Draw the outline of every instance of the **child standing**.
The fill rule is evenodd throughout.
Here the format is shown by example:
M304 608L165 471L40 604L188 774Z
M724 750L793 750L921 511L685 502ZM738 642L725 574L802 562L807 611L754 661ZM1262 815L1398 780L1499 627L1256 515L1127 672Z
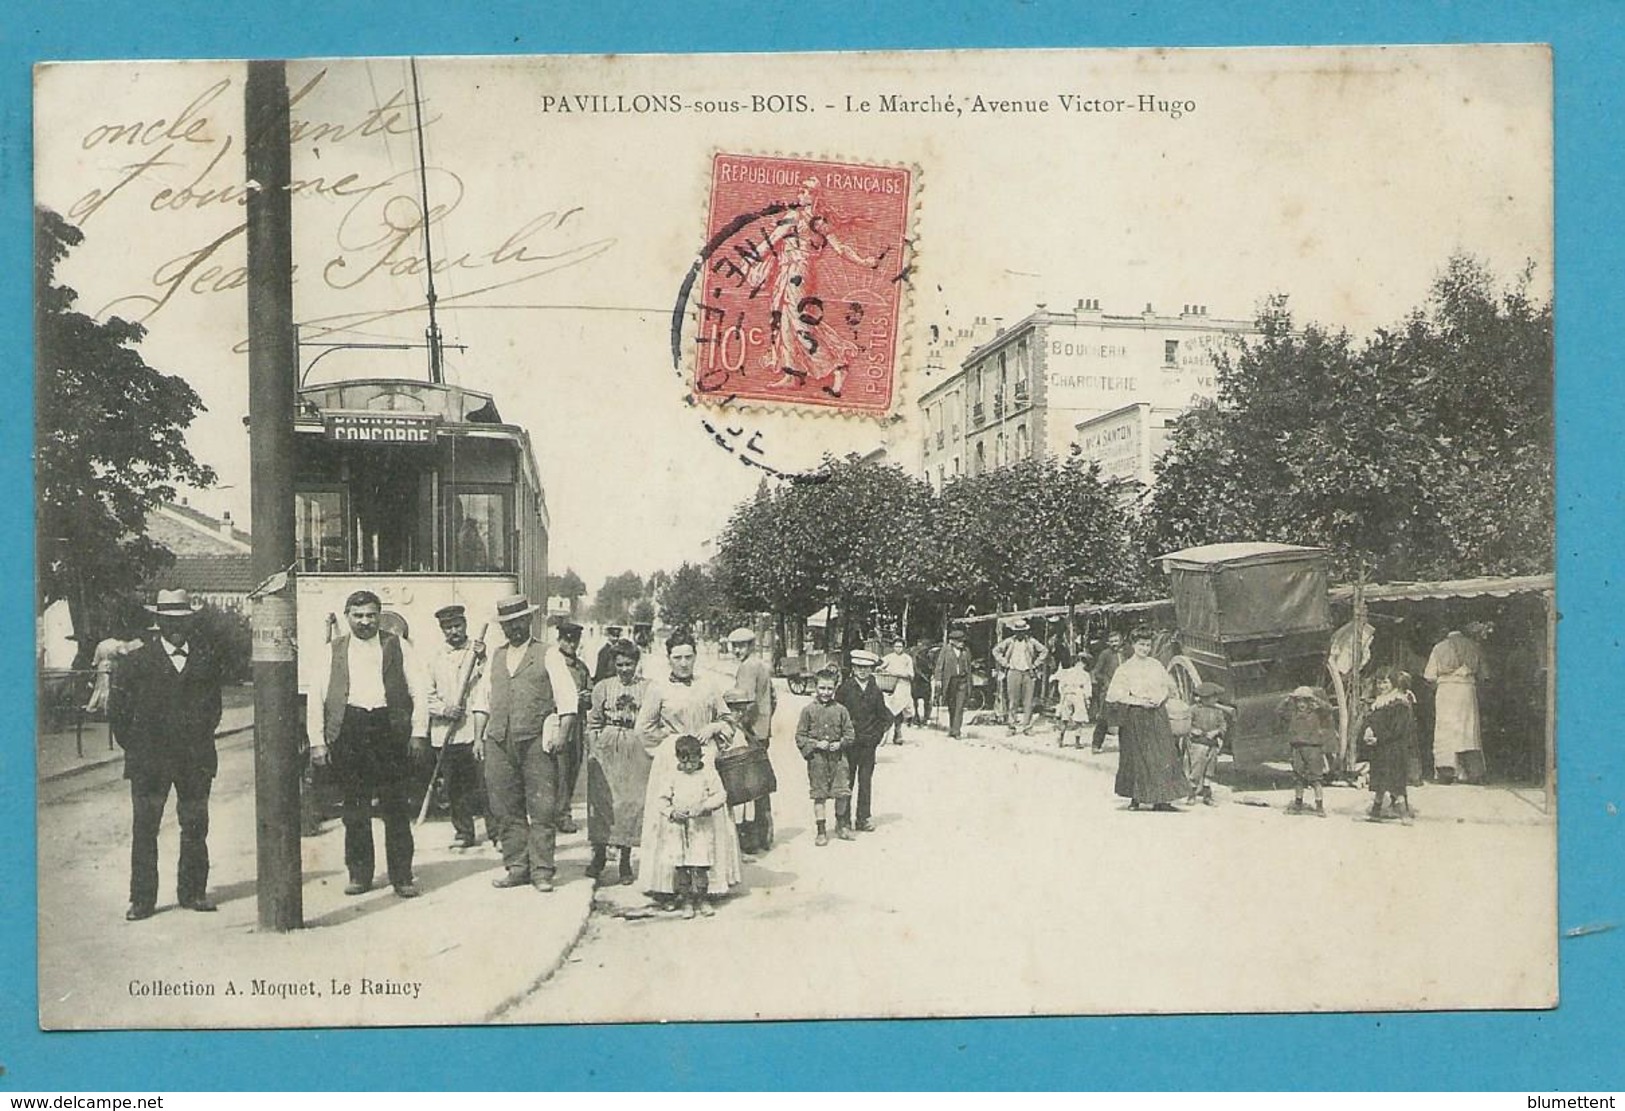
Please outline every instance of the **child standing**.
M683 735L673 742L678 771L660 798L661 817L679 827L680 834L675 855L675 887L678 904L685 904L684 918L694 918L696 912L710 917L714 911L708 899L710 869L717 857L716 828L709 816L726 805L726 793L714 767L705 763L701 741L693 735Z
M845 841L856 839L850 828L850 801L851 791L846 751L855 742L856 734L849 711L834 700L839 676L828 668L817 672L815 699L803 708L799 719L795 738L798 749L807 761L810 795L814 803L817 846L827 846L826 803L834 797L839 838Z
M1301 685L1284 698L1276 710L1291 749L1291 760L1294 779L1294 800L1287 810L1289 814L1306 814L1303 799L1305 787L1312 787L1315 799L1314 813L1319 817L1325 817L1323 782L1327 769L1325 749L1337 741L1332 727L1333 711L1325 696L1316 689Z
M1190 784L1189 804L1199 800L1206 805L1215 805L1211 787L1205 780L1214 769L1228 730L1232 708L1220 704L1218 700L1224 693L1224 687L1210 681L1203 681L1196 688L1197 703L1191 709L1191 728L1186 738L1187 777Z
M1066 747L1066 738L1069 728L1076 728L1079 736L1076 747L1084 747L1085 726L1090 724L1090 707L1093 696L1093 682L1084 653L1080 652L1077 658L1055 673L1058 696L1057 716L1061 726L1058 747Z
M1366 724L1365 738L1373 747L1370 765L1370 786L1374 797L1368 817L1374 821L1392 820L1397 817L1408 825L1414 817L1408 801L1409 769L1415 753L1416 727L1413 696L1410 691L1408 674L1395 668L1379 673L1376 682L1376 692Z

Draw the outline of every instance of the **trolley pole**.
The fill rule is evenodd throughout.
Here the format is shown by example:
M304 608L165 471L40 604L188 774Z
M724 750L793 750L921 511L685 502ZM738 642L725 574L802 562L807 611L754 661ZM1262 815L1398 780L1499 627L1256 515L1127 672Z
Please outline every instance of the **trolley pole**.
M290 104L284 61L249 61L244 95L247 179L252 183L246 208L249 340L252 557L253 576L262 584L294 563L293 448L298 365L292 301ZM302 872L300 855L301 723L298 708L294 581L290 575L279 590L272 584L254 598L251 618L254 695L258 921L260 929L282 932L302 928Z

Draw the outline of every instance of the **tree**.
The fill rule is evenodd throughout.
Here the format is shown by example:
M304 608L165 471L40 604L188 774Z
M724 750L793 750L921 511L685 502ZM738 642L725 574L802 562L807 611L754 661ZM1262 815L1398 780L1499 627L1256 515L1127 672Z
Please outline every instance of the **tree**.
M1397 326L1358 345L1347 333L1311 325L1296 331L1284 298L1271 298L1260 318L1261 337L1219 360L1219 400L1190 410L1174 424L1149 508L1148 533L1160 550L1242 538L1326 545L1339 576L1411 579L1550 570L1553 557L1552 323L1550 306L1528 296L1529 271L1505 291L1473 258L1456 256L1436 280L1427 302Z
M562 597L568 600L571 614L575 613L579 599L587 593L587 587L578 574L571 568L567 568L562 575L549 575L547 581L547 589L550 596Z
M911 601L934 596L935 498L928 484L893 465L866 463L852 456L842 460L827 458L818 473L774 489L762 485L754 498L737 508L719 540L714 571L729 604L738 610L801 617L833 603L840 607L844 620L899 620Z
M631 621L635 624L653 624L656 616L656 605L647 596L636 600L631 609Z
M36 208L36 512L40 600L67 597L81 636L105 628L105 606L136 591L171 562L170 554L144 534L146 514L174 496L180 483L203 488L215 482L215 472L194 457L184 439L185 430L205 407L188 382L148 366L136 348L145 335L143 326L114 316L100 322L75 309L78 293L57 281L57 265L84 240L83 233L49 209Z
M1038 605L1127 599L1135 594L1141 562L1129 506L1130 485L1121 480L1102 479L1098 464L1075 458L1064 461L1034 456L982 474L963 477L945 486L939 518L943 538L937 576L957 598L976 603L981 609L1020 609Z
M644 585L640 576L630 570L607 577L594 598L592 613L596 620L627 622L632 604L644 595Z

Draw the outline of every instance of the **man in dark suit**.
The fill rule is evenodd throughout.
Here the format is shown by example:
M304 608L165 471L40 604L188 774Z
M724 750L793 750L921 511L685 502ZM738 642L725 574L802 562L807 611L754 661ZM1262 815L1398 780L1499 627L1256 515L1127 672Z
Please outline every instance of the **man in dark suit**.
M847 709L853 723L855 739L849 753L849 783L853 788L855 809L854 828L862 832L872 832L875 828L871 819L872 781L878 747L892 727L893 717L873 676L880 659L869 651L855 650L848 655L852 671L836 690L835 700Z
M966 646L967 636L963 628L954 628L949 635L949 642L938 655L933 675L933 680L949 710L949 738L961 738L965 707L970 693L971 679L970 656Z
M217 909L206 894L209 863L207 846L209 794L218 763L214 735L222 714L220 661L210 646L191 637L195 608L185 590L159 591L155 605L146 607L155 617L159 635L125 657L114 671L109 699L109 717L115 739L125 749L124 777L130 781L132 808L130 904L125 917L131 921L146 919L155 912L158 887L158 832L171 787L175 790L181 837L176 896L181 907L206 913Z

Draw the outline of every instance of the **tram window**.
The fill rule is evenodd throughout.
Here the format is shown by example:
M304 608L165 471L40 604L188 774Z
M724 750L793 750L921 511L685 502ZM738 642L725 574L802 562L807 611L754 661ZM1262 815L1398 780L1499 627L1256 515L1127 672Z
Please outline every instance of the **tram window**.
M295 496L296 520L296 544L300 568L307 572L347 571L343 501L343 492L336 490L297 492Z
M449 493L451 511L449 552L451 571L473 573L507 572L511 570L507 502L506 493L455 489Z

